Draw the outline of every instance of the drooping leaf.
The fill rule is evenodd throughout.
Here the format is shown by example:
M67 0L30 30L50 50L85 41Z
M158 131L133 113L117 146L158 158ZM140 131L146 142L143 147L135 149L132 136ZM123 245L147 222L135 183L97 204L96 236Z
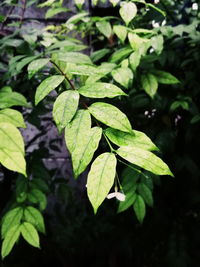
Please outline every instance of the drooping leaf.
M101 102L97 102L93 104L88 108L88 109L91 114L98 120L111 127L125 132L132 132L132 128L130 123L128 119L125 114L120 111L119 109L114 106L113 105Z
M108 38L111 36L112 32L112 30L110 22L105 20L100 21L96 22L96 26L99 31L105 36Z
M142 223L144 219L146 212L146 208L145 203L143 199L139 194L138 196L137 194L136 199L134 202L133 207L137 218L140 223Z
M164 163L161 159L151 152L148 151L137 147L122 146L116 151L118 155L130 162L155 174L162 175L169 175L173 176L173 175L166 163Z
M12 249L14 245L18 239L20 235L20 225L18 224L16 225L15 225L11 228L9 230L6 234L5 239L3 240L1 252L2 258L4 258L9 254Z
M10 123L6 123L8 122L4 123L0 123L0 141L1 139L0 146L0 150L3 149L9 150L15 152L20 152L23 156L24 154L24 142L20 132L15 126Z
M146 184L142 183L141 182L138 186L138 192L142 197L143 199L146 203L148 205L151 207L153 206L153 198L151 190L150 190Z
M113 30L114 32L121 41L124 42L127 36L127 31L126 27L125 27L121 25L114 25Z
M67 123L71 121L71 120L74 116L78 107L79 101L79 93L76 91L72 90L68 90L60 94L57 98L54 104L53 109L53 117L57 125L58 129L62 130L67 124Z
M25 208L24 213L24 217L25 221L30 223L39 231L43 233L45 233L45 229L44 220L42 215L40 211L37 209L31 206L29 206Z
M137 13L137 7L134 3L130 2L122 2L121 5L121 7L119 11L120 15L125 22L127 26L130 22L131 22L136 15Z
M24 239L31 245L38 248L40 247L39 240L38 232L37 231L33 225L27 222L25 222L20 225L20 231Z
M181 82L176 78L176 77L169 73L164 71L159 71L159 70L157 71L153 71L153 73L155 76L158 82L162 84L176 84Z
M131 54L129 58L130 65L132 70L135 72L135 71L139 65L140 64L141 56L140 50L137 50Z
M120 88L112 84L108 83L97 82L95 83L86 85L82 87L78 90L80 94L86 97L95 98L102 98L107 97L112 98L121 95L126 95Z
M82 140L78 140L78 142L75 149L72 153L72 162L74 174L75 178L76 178L86 169L88 165L91 161L96 150L99 144L99 142L101 138L102 133L102 129L99 127L95 127L88 131L87 130L86 136L82 136Z
M133 77L133 72L127 67L121 67L123 68L119 68L112 71L112 75L115 81L117 82L126 88L128 88L131 83L132 83Z
M46 208L47 204L47 200L45 194L40 190L36 189L32 189L28 194L28 196L27 196L29 201L35 204L39 204L40 210L44 210Z
M89 112L87 111L89 110L78 110L73 120L68 124L67 125L65 129L65 140L67 147L71 154L74 150L79 142L81 142L82 138L83 137L87 135L91 127L91 117Z
M46 65L49 61L49 59L47 58L43 58L41 59L37 59L33 61L29 64L27 70L28 68L28 73L29 79L33 77L33 75Z
M14 106L19 106L30 107L25 97L19 93L13 92L0 92L0 109L8 108Z
M154 98L154 97L156 93L158 88L158 84L157 79L153 74L148 73L146 74L141 75L141 83L143 88L148 95L152 98Z
M103 153L96 158L92 164L90 171L88 175L87 186L87 193L94 210L94 213L96 213L98 208L104 200L108 194L114 182L114 180L116 172L116 158L114 154L112 153Z
M23 215L23 208L21 207L17 207L13 209L8 211L4 216L2 220L1 231L1 235L2 239L4 239L7 233L13 226L18 225L19 225Z
M149 137L144 133L139 131L133 130L132 133L126 133L115 129L110 128L106 129L105 133L110 140L115 144L119 146L123 146L136 147L143 148L141 149L153 151L154 150L158 150L157 146L153 143Z
M18 172L26 176L26 163L24 157L21 152L16 152L9 150L5 148L0 148L0 163L5 167L10 170Z
M36 105L42 100L52 91L62 83L64 79L64 76L60 75L54 75L50 77L49 77L42 81L42 83L37 87L35 97L35 103Z
M10 108L6 109L0 110L0 123L10 123L17 127L26 128L22 114L18 111L13 109L8 109Z

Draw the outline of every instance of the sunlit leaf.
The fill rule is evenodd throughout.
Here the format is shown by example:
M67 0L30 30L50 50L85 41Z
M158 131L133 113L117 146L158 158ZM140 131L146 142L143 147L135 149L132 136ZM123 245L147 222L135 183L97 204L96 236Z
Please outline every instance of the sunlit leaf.
M10 123L17 127L26 128L22 114L18 111L13 109L8 109L10 108L6 109L0 110L0 123Z
M125 27L121 25L114 25L113 30L114 32L121 41L124 42L127 36L127 31L126 27Z
M141 58L141 54L140 50L137 50L131 54L129 58L130 65L132 70L135 72L135 71L139 65L140 63Z
M114 106L113 105L101 102L97 102L93 104L88 108L88 109L91 114L98 120L109 126L113 128L118 129L125 132L132 132L132 128L130 123L128 119L125 114L120 111L119 109Z
M157 78L152 74L149 73L141 75L141 83L143 88L148 95L152 98L154 97L157 91L158 87L158 83Z
M131 83L132 83L133 77L133 72L127 67L121 67L123 68L119 68L112 71L112 75L115 81L117 82L126 88L128 88Z
M127 26L130 22L131 22L136 15L137 13L137 7L134 3L130 2L122 2L121 5L121 7L119 11L120 15L125 22Z
M96 26L99 31L105 36L108 38L111 36L112 32L112 30L110 22L105 20L100 21L96 22Z
M25 221L30 223L39 231L43 233L45 233L45 229L43 216L42 216L41 212L37 209L31 206L27 206L24 211L24 217Z
M27 222L25 222L20 225L20 231L24 239L31 245L38 248L40 247L39 240L38 232L37 231L33 225Z
M29 107L29 105L25 97L19 93L13 92L0 92L0 109L7 108L14 106L20 106Z
M92 164L90 171L88 175L87 186L87 193L90 201L93 207L95 213L96 213L98 208L104 200L108 194L114 182L114 180L116 172L116 163L117 163L115 155L112 153L103 153L96 158Z

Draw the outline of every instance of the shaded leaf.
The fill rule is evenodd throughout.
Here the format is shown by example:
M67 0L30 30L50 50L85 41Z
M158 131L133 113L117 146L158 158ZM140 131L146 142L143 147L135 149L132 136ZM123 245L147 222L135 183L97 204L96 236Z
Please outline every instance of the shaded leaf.
M156 93L158 88L158 84L157 79L153 74L147 73L148 74L141 75L141 80L142 86L146 93L152 98L154 97Z
M31 206L29 206L25 208L24 213L24 217L25 221L30 223L39 231L43 233L45 233L45 229L43 216L42 215L40 211L35 208Z
M137 218L140 223L142 223L144 219L146 212L146 208L145 203L143 199L139 194L138 196L137 194L136 199L134 202L133 207Z
M33 75L46 65L49 61L49 59L45 58L41 58L43 59L37 59L33 61L29 64L27 70L28 68L28 73L29 79L33 77Z
M153 71L153 73L156 77L157 81L162 84L176 84L181 82L176 78L176 77L169 73L164 71Z
M148 206L149 205L151 208L153 205L153 198L151 190L150 190L146 184L142 183L141 182L138 186L138 192L142 197Z
M96 22L96 26L99 31L105 36L108 38L111 36L112 32L112 30L110 22L104 20Z
M24 239L31 245L38 248L40 247L39 240L38 232L37 231L33 225L27 222L25 222L20 225L20 231Z

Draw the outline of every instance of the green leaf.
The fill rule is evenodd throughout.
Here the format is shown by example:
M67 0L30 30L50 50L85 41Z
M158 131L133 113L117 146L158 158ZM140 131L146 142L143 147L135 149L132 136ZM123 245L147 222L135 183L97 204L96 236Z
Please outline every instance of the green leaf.
M16 200L18 203L22 203L26 200L27 196L28 188L28 179L21 175L19 176L18 176L16 184Z
M99 82L97 82L95 83L86 85L80 88L78 91L80 94L86 97L95 98L102 98L107 97L112 98L121 95L126 95L120 88L112 84Z
M46 20L47 19L52 17L62 12L66 12L70 10L68 8L58 7L59 8L54 8L48 9L48 10L45 15Z
M138 186L138 192L142 197L148 206L149 205L151 208L153 205L153 198L151 190L150 190L146 184L142 183L141 182Z
M79 21L80 21L85 17L89 15L88 13L84 11L85 12L80 12L77 14L72 16L67 20L66 24L73 24L71 23L75 24Z
M25 97L19 93L13 92L0 92L0 109L8 108L12 106L20 106L29 107L29 104L27 102Z
M76 0L74 1L76 6L77 6L80 10L82 6L85 2L85 0Z
M151 44L153 48L158 55L162 52L163 49L164 39L162 35L158 35L151 38Z
M126 210L131 206L132 206L136 198L136 192L135 194L137 187L137 181L139 178L139 173L129 168L127 168L123 171L122 176L122 188L125 195L125 201L119 202L118 213Z
M45 229L44 220L42 215L40 211L37 209L31 206L29 206L25 208L24 213L24 219L25 221L30 223L39 231L43 233L45 233Z
M33 225L27 222L23 222L25 223L22 223L20 227L20 231L24 239L31 245L35 247L40 248L38 232L37 231Z
M162 84L176 84L181 82L176 78L176 77L169 73L164 71L159 71L159 70L157 71L153 71L153 73L156 77L157 81Z
M128 36L129 42L133 50L135 51L139 50L141 55L145 55L147 50L150 46L151 45L151 41L150 40L146 38L142 38L137 35L137 34L130 32L129 31Z
M83 65L71 63L67 63L66 68L65 74L66 73L68 73L78 75L90 76L95 74L99 74L99 70L96 67L88 65Z
M86 55L82 53L74 52L60 52L56 54L58 55L57 56L58 60L63 61L68 63L83 64L90 64L91 66L92 62L89 56Z
M137 7L134 3L130 2L122 2L121 5L121 7L119 11L120 15L125 22L127 26L130 22L131 22L136 15L137 13Z
M4 258L9 254L12 249L14 245L18 239L20 235L20 225L18 225L20 224L16 225L11 228L10 229L7 233L4 240L2 244L2 247L1 252L2 258Z
M24 176L28 176L26 174L26 163L24 158L21 152L14 152L4 148L0 148L0 163L5 167L10 170L18 172L24 175Z
M135 72L140 63L141 57L141 55L140 50L137 50L131 54L129 58L130 65L132 70Z
M120 0L109 0L110 2L111 4L112 2L113 7L114 7L118 4Z
M112 63L104 63L99 66L97 70L98 70L98 73L96 74L90 75L87 79L85 83L86 84L92 84L94 83L108 74L110 74L110 73L116 66L116 64Z
M76 91L72 90L68 90L60 94L57 98L54 104L53 109L53 117L57 125L58 129L62 130L67 124L67 123L71 121L75 114L78 107L79 101L79 93Z
M29 79L33 77L33 75L46 65L49 61L49 59L47 58L43 58L41 59L37 59L33 61L29 64L27 70L28 68L28 73Z
M60 75L56 75L49 77L42 81L42 83L37 87L35 97L35 105L36 105L48 95L48 94L62 83L64 79L64 76Z
M87 111L89 110L78 110L73 120L68 124L67 125L65 129L65 140L67 147L71 154L75 149L77 146L77 144L81 142L83 136L87 136L87 135L91 128L91 117L89 112Z
M103 49L98 50L92 53L91 56L90 56L93 62L96 62L101 59L110 52L110 49L103 48Z
M87 186L87 193L90 201L93 207L95 213L97 212L98 208L104 200L108 194L114 182L115 177L116 173L116 165L117 161L115 155L112 153L103 153L96 158L92 164L90 171L88 175Z
M44 210L46 208L47 204L47 200L45 194L40 190L36 189L32 189L28 194L28 196L27 196L29 201L35 204L37 204L38 203L40 207L40 210Z
M133 205L134 210L137 218L140 223L142 223L146 213L146 209L144 200L143 199L139 194L138 196L137 194L136 199Z
M109 60L112 63L116 63L122 60L128 56L129 56L130 53L133 52L132 48L128 47L124 47L120 49L119 49L112 54Z
M112 75L115 81L117 82L126 88L128 88L131 83L132 83L133 77L133 72L127 67L121 67L123 68L119 68L112 71Z
M0 123L10 123L17 127L26 128L22 114L20 112L13 109L8 109L10 108L6 109L0 110Z
M126 27L125 27L121 25L115 25L114 24L113 29L114 32L121 41L124 42L127 36L127 31Z
M23 68L25 66L31 62L31 61L35 60L38 56L33 56L24 58L19 62L17 62L16 69L17 73L16 74L20 73L20 72Z
M108 38L111 36L112 32L112 30L110 22L104 20L96 22L96 26L99 31L105 36Z
M82 139L77 142L75 150L72 153L72 162L74 174L75 179L76 178L86 169L88 165L91 161L96 150L99 144L99 142L101 138L102 133L102 129L99 127L95 127L89 130L84 137L82 134Z
M98 120L107 125L113 128L126 132L132 132L132 128L130 123L128 119L125 114L120 111L119 109L114 106L113 105L101 102L97 102L93 104L88 108L88 109L91 114Z
M0 93L11 93L12 92L12 88L9 86L4 86L0 89Z
M118 155L130 162L155 174L162 175L169 175L173 176L173 175L166 163L165 163L158 157L152 153L146 150L136 147L122 146L116 151Z
M115 129L109 128L105 130L105 133L110 140L115 144L119 146L127 146L135 148L133 147L138 147L145 150L149 150L151 151L155 150L159 150L156 146L146 134L142 132L134 130L133 129L132 134L130 133L123 132Z
M0 141L1 139L0 146L0 150L3 149L9 150L15 152L20 152L23 156L24 154L24 142L20 132L15 126L9 123L0 123Z
M141 83L143 88L148 95L152 98L154 98L154 97L156 93L158 88L158 84L157 79L153 74L148 73L146 74L141 75Z
M14 226L19 225L23 215L23 208L21 207L17 207L13 209L8 211L4 216L2 220L1 231L1 235L2 239L4 239L9 230Z

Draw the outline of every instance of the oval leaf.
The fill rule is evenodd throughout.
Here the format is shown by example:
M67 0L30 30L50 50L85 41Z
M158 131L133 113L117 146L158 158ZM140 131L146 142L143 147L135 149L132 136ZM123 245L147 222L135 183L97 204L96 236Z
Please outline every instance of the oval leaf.
M0 109L7 108L14 106L20 106L29 107L29 105L25 97L19 93L13 92L2 92L4 93L0 93Z
M143 199L139 194L138 196L137 194L136 199L133 205L134 210L137 218L140 223L142 223L146 213L146 208L145 203Z
M141 75L141 80L142 86L146 93L152 98L154 97L157 91L158 87L158 83L156 78L153 74L147 73L149 74Z
M22 114L20 112L13 109L8 109L10 108L6 109L0 110L0 123L2 123L3 121L3 123L7 122L12 124L17 127L26 128Z
M105 130L105 132L108 138L115 144L119 146L140 147L139 148L146 150L151 150L149 151L159 150L156 146L147 135L142 132L134 130L133 129L132 134L130 133L126 133L115 129L109 128Z
M138 192L142 197L148 206L149 205L151 208L153 205L153 198L151 190L150 190L146 184L142 183L138 185Z
M115 177L116 173L116 163L117 163L115 155L112 153L103 153L96 158L91 167L90 171L88 175L87 186L87 193L94 210L94 213L96 213L98 208L107 196L114 182Z
M102 34L108 38L111 36L112 32L112 30L110 22L103 20L104 21L100 21L96 22L96 26L97 28Z
M121 25L115 25L113 28L113 30L114 32L121 41L124 42L127 36L127 31L126 27L125 27Z
M91 114L98 120L109 126L113 128L118 129L125 132L132 132L131 124L125 114L120 111L119 109L114 106L113 105L101 102L99 102L91 105L88 109Z
M152 153L146 150L136 147L122 146L116 151L118 155L130 162L153 173L155 174L162 175L169 175L173 176L173 175L166 163L165 163L158 157Z
M156 77L157 81L162 84L176 84L181 82L176 78L176 77L169 73L164 71L154 71L153 73Z
M63 129L67 124L67 123L71 121L75 114L79 103L79 93L76 91L72 90L68 90L60 94L57 98L54 104L53 109L53 117L57 125L58 129Z
M35 208L31 206L29 206L25 208L24 213L24 217L25 221L30 223L35 226L35 228L39 231L43 233L45 233L45 229L43 216L42 215L40 211Z
M78 110L73 120L69 123L67 125L65 129L65 140L67 147L71 154L79 143L82 142L82 137L87 136L89 129L90 131L91 125L91 117L89 112L87 111L89 110Z
M95 83L86 85L82 87L78 90L80 94L86 97L95 98L102 98L107 97L112 98L116 96L122 95L126 95L120 88L112 84L106 83L97 82Z
M29 64L27 70L28 68L28 73L29 79L33 77L33 75L46 65L49 61L49 59L45 58L41 59L37 59L33 61Z
M23 222L25 223L22 223L20 227L20 231L25 240L31 245L38 248L40 247L39 240L38 232L37 231L33 225L27 222Z
M136 15L137 13L137 7L134 3L130 2L123 2L121 3L122 5L119 11L120 15L126 24L127 25L129 24Z
M37 87L35 97L35 104L37 105L40 101L44 99L45 95L46 96L53 90L63 82L64 78L64 76L59 75L55 75L50 77L49 77L42 81L42 83Z
M126 88L128 88L131 83L132 83L133 77L133 72L127 67L123 67L112 71L112 75L115 81L117 82Z

